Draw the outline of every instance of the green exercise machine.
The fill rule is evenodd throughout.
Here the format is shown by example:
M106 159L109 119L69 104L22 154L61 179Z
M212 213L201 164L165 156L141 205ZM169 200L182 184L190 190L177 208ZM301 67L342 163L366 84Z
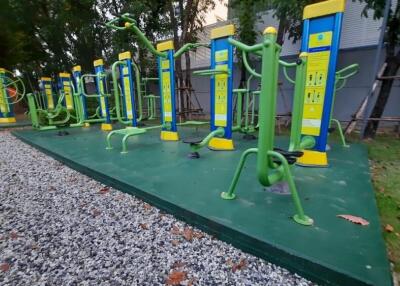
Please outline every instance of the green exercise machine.
M276 29L272 27L268 27L264 32L264 38L263 42L252 46L248 46L240 42L232 39L228 41L242 51L244 55L251 53L261 56L262 62L261 73L256 75L261 75L261 88L259 96L259 124L258 147L246 150L242 155L231 184L229 190L221 194L221 197L226 200L231 200L236 198L235 191L237 183L246 160L250 154L256 154L257 158L256 172L260 184L266 187L270 187L275 185L280 182L287 182L295 208L294 222L304 225L312 225L314 220L305 215L300 198L297 191L291 170L291 165L295 164L298 158L304 154L298 150L306 149L315 145L315 139L310 136L301 137L301 122L304 100L305 74L305 70L307 63L307 54L303 52L295 63L288 63L279 60L281 48L276 42ZM280 149L274 147L276 105L277 95L279 64L288 67L296 67L295 89L290 140L288 151ZM248 63L244 65L251 74L256 74L255 70L250 67Z
M15 123L16 121L13 109L13 106L19 102L24 98L25 94L25 86L21 78L15 75L11 72L3 68L0 68L0 124L6 124Z

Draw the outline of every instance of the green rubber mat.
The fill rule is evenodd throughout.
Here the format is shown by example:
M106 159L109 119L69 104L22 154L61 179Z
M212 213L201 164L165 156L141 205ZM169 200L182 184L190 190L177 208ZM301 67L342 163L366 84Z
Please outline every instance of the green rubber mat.
M360 145L353 145L348 149L334 144L329 154L330 168L310 168L294 167L295 180L306 214L314 219L315 224L309 228L293 222L294 207L289 195L269 192L257 182L255 169L256 157L252 157L248 160L237 187L238 198L232 202L220 199L220 193L227 190L242 152L247 148L256 146L257 141L244 141L239 133L235 138L236 151L217 152L206 149L200 151L201 159L187 159L190 147L182 142L160 142L158 130L151 130L145 134L133 137L128 141L129 154L120 154L122 137L117 135L112 140L114 150L105 150L105 134L96 127L68 129L69 135L59 136L57 130L43 132L23 130L13 132L17 137L77 170L113 187L132 194L168 212L245 251L284 267L318 283L330 285L392 285L391 275L371 182L366 148ZM371 223L367 226L359 226L336 216L340 214L349 214L363 217ZM204 136L207 131L203 129L196 131L190 128L180 128L180 138ZM277 138L277 147L286 148L287 138Z

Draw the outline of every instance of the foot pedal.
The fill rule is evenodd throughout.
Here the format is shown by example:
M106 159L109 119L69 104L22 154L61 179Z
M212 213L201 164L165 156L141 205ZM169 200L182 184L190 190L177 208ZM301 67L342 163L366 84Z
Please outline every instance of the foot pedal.
M58 131L57 136L65 136L69 135L69 132L65 131Z
M245 134L243 137L244 140L255 140L256 138L256 136L252 134Z
M187 138L183 140L183 143L188 144L192 145L190 146L197 145L202 142L203 138L197 137L193 138Z
M197 152L192 152L188 154L188 158L193 159L198 159L200 158L200 154Z

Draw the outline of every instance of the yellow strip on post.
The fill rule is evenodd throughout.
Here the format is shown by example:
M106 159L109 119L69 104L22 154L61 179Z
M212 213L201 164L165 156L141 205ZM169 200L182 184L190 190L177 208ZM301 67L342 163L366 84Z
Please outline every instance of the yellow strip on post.
M235 33L235 26L232 24L228 25L216 28L211 30L211 34L210 38L213 39L225 37L234 35Z
M66 78L70 78L70 73L59 73L59 77Z
M163 51L172 50L174 49L174 44L172 40L163 42L157 44L157 50L161 52Z
M179 134L177 132L167 131L161 131L161 132L160 136L161 140L166 141L179 141Z
M110 131L114 128L112 128L112 124L106 123L102 123L101 128L102 131Z
M131 59L131 53L128 51L124 52L123 52L118 55L118 59L121 60Z
M316 167L326 167L328 166L327 153L325 152L321 152L309 150L305 150L303 151L304 155L297 160L296 164L301 166Z
M104 63L103 59L98 59L93 62L94 66L95 67L99 66L104 65Z
M10 117L6 118L0 118L0 123L16 123L16 121L15 117Z
M225 151L229 151L234 150L234 148L233 139L219 138L216 137L211 139L208 145L209 148L213 150Z
M80 71L81 71L81 66L79 65L75 66L74 66L72 70L75 72Z
M315 18L327 15L332 14L343 12L345 11L346 4L346 0L327 0L329 1L325 1L309 5L304 8L303 15L303 20L308 19Z
M3 73L7 72L6 71L6 69L2 68L0 68L0 72Z
M41 77L40 80L43 81L51 81L52 80L51 77Z

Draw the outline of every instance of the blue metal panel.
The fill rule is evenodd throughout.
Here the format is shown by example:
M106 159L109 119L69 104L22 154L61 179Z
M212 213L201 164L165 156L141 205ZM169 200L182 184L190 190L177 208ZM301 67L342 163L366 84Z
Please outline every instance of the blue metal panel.
M232 94L233 86L233 47L228 41L229 37L225 37L211 40L211 69L216 69L218 65L227 65L229 72L227 80L227 122L224 128L225 131L224 138L228 139L232 138L233 109L233 92ZM215 89L215 76L212 76L210 80L210 87L211 91L210 102L210 108L211 118L210 127L211 131L212 131L220 127L215 126L215 96L216 98ZM216 62L215 56L218 51L222 51L226 49L228 53L228 57L227 61Z
M162 73L169 71L170 73L170 79L171 105L172 121L169 128L165 126L161 129L163 130L175 132L177 131L176 118L176 103L175 86L175 82L174 59L174 50L167 50L167 58L169 62L169 69L162 69L162 60L165 60L165 58L158 57L157 62L158 62L159 78L159 85L161 104L160 103L161 124L163 125L165 124L164 119L164 106L163 85L163 80Z
M0 110L0 118L14 117L13 106L10 102L11 99L8 97L10 96L8 91L7 88L4 88L3 93L4 91L5 100L8 106L8 112L1 112ZM4 74L0 73L0 82L1 80L3 82L3 86L7 84L6 82L6 78Z
M132 67L132 61L131 59L127 59L125 60L124 61L126 65L126 66L121 65L119 66L120 76L120 81L122 89L122 100L123 112L125 119L128 119L128 108L126 104L126 93L125 78L128 78L130 93L130 99L132 111L132 116L131 123L132 121L132 126L136 127L137 125L136 107L135 102L135 90L133 78ZM128 74L124 75L124 71L123 73L124 68L128 68Z

